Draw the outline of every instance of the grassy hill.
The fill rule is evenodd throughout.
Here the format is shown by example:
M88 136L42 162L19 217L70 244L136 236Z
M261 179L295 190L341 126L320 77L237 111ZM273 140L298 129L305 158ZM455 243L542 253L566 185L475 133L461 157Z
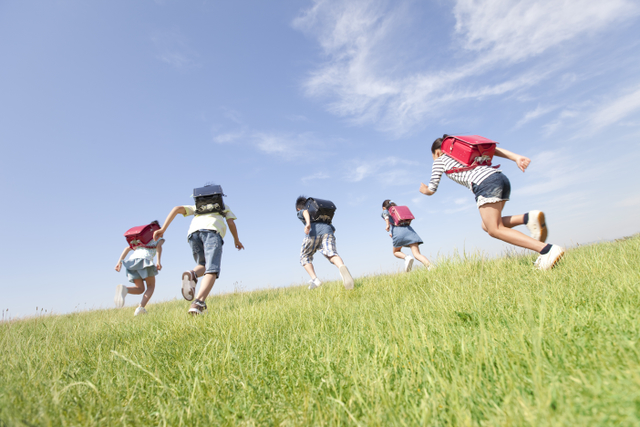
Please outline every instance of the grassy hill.
M555 270L545 273L532 268L534 255L487 260L476 257L445 260L436 270L356 279L356 290L348 292L335 282L311 292L302 287L234 294L208 299L209 315L193 318L186 315L187 302L179 301L150 305L147 317L132 317L132 309L106 310L60 316L48 316L0 324L0 426L64 425L165 425L169 426L266 425L640 425L640 237L583 247L570 251Z

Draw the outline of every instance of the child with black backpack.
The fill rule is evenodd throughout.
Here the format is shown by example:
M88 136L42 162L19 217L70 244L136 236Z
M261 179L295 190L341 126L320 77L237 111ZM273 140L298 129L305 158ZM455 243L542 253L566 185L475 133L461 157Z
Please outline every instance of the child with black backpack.
M188 313L195 315L204 314L207 310L206 300L216 280L220 275L223 240L228 227L234 239L234 244L238 251L245 248L239 240L236 226L234 222L237 218L226 204L222 201L223 192L219 185L208 184L203 187L194 189L195 205L186 205L174 207L167 217L162 227L154 233L154 238L158 239L164 234L176 215L181 214L186 217L194 215L188 231L188 241L191 247L194 259L197 264L193 270L185 271L182 276L182 295L188 301L196 300L191 304ZM198 277L203 277L200 287L199 292L195 294Z
M537 269L548 270L554 267L566 251L561 246L544 243L548 234L543 211L531 211L525 214L502 217L502 211L509 198L511 189L509 179L495 167L491 167L491 157L494 155L514 161L523 173L530 163L530 159L495 146L495 142L474 135L457 137L445 135L433 142L431 149L434 162L430 181L428 185L421 183L420 192L426 195L433 195L436 191L443 173L456 182L469 188L474 194L482 221L482 227L490 236L514 245L541 253L535 263ZM511 228L525 224L531 233L531 237ZM466 151L466 157L461 156L459 150Z
M336 251L335 228L331 223L336 206L331 202L326 200L308 198L304 196L299 196L296 201L297 216L305 225L304 231L306 236L304 237L301 250L300 260L301 264L311 277L309 288L307 289L312 290L322 285L322 283L317 277L312 263L314 253L320 249L322 254L332 263L338 267L345 289L353 289L354 285L354 281L348 269Z
M428 259L421 254L419 247L423 242L420 237L411 226L410 222L414 215L410 215L407 219L402 219L402 214L392 215L389 211L400 212L397 205L388 198L382 205L382 217L386 223L386 229L392 239L393 251L393 255L398 258L404 260L405 266L405 272L411 271L414 259L418 259L427 269L431 269L432 265ZM402 252L402 247L409 247L414 257L406 255ZM409 209L404 207L407 211Z
M134 316L147 313L146 306L154 292L155 288L155 277L162 268L161 261L163 239L154 240L151 238L153 231L159 229L158 221L154 221L146 226L135 227L128 231L125 235L129 244L122 253L115 267L116 272L120 272L124 265L128 280L136 286L126 288L123 284L117 285L114 301L117 307L123 307L125 300L126 294L138 295L143 294L142 300L134 312ZM140 238L140 231L145 231L146 238ZM133 252L126 261L125 258L132 250ZM128 233L133 230L135 230L129 238ZM153 261L157 253L157 264Z

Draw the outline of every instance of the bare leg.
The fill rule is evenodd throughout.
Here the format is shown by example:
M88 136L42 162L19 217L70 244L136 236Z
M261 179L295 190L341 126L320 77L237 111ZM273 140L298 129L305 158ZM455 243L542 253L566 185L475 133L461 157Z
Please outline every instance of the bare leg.
M308 263L303 266L304 268L310 276L312 280L316 279L316 277L317 277L312 263Z
M490 236L511 244L538 252L540 252L547 244L538 241L518 231L505 226L501 214L505 201L482 205L479 209L483 224L483 228ZM510 218L509 222L512 226L519 225L516 220L518 216L504 218ZM523 223L522 218L520 218L520 224Z
M134 287L127 287L128 294L137 295L143 294L145 290L143 279L134 279Z
M201 285L198 293L196 299L204 302L212 289L217 278L217 273L206 273L201 281Z
M147 286L146 293L145 291L140 304L141 307L145 307L153 294L155 289L155 276L151 277L149 277L145 280Z
M343 261L340 256L336 255L329 258L329 261L339 268L340 267L344 265Z
M426 257L421 254L419 247L418 243L409 245L410 248L413 254L414 258L418 259L425 267L429 266L431 263Z
M205 270L205 266L201 265L197 265L193 270L196 274L196 277L202 277L204 274Z
M402 247L394 247L393 250L393 255L398 258L401 259L405 259L406 255L402 252Z

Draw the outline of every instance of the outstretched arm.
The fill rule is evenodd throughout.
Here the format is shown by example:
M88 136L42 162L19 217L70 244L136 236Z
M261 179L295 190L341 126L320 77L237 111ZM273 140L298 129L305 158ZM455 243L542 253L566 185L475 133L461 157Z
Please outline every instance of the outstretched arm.
M419 191L423 194L430 196L436 193L435 192L435 191L430 190L427 184L421 183L421 185Z
M237 228L233 219L227 219L226 221L230 231L234 238L234 246L239 250L244 249L244 247L240 241L239 240L238 235Z
M186 215L186 209L182 206L175 206L171 211L167 217L161 229L155 231L153 236L154 240L158 240L162 237L173 220L177 214Z
M130 247L126 247L122 253L115 267L115 270L118 272L122 271L121 270L122 262L127 255L131 250L131 248Z
M531 161L529 158L517 154L501 148L496 147L495 155L501 157L506 158L515 162L519 168L524 172L529 165Z
M305 234L307 234L307 236L310 232L310 226L311 222L310 220L310 216L307 210L304 210L303 212L303 216L305 220L306 224L304 230Z
M162 250L162 246L164 242L164 240L160 240L162 241L159 241L156 247L157 253L157 262L156 267L159 272L162 268L161 261Z

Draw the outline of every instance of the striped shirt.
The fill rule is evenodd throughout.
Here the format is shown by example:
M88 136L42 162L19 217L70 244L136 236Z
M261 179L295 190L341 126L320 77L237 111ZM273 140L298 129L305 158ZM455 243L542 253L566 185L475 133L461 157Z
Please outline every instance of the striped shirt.
M472 190L472 184L479 184L489 176L500 171L497 169L493 169L492 167L482 166L477 167L468 171L447 174L448 177L454 181ZM446 154L443 154L435 160L433 164L431 178L428 185L429 189L434 192L437 190L442 175L447 170L464 167L466 166Z

